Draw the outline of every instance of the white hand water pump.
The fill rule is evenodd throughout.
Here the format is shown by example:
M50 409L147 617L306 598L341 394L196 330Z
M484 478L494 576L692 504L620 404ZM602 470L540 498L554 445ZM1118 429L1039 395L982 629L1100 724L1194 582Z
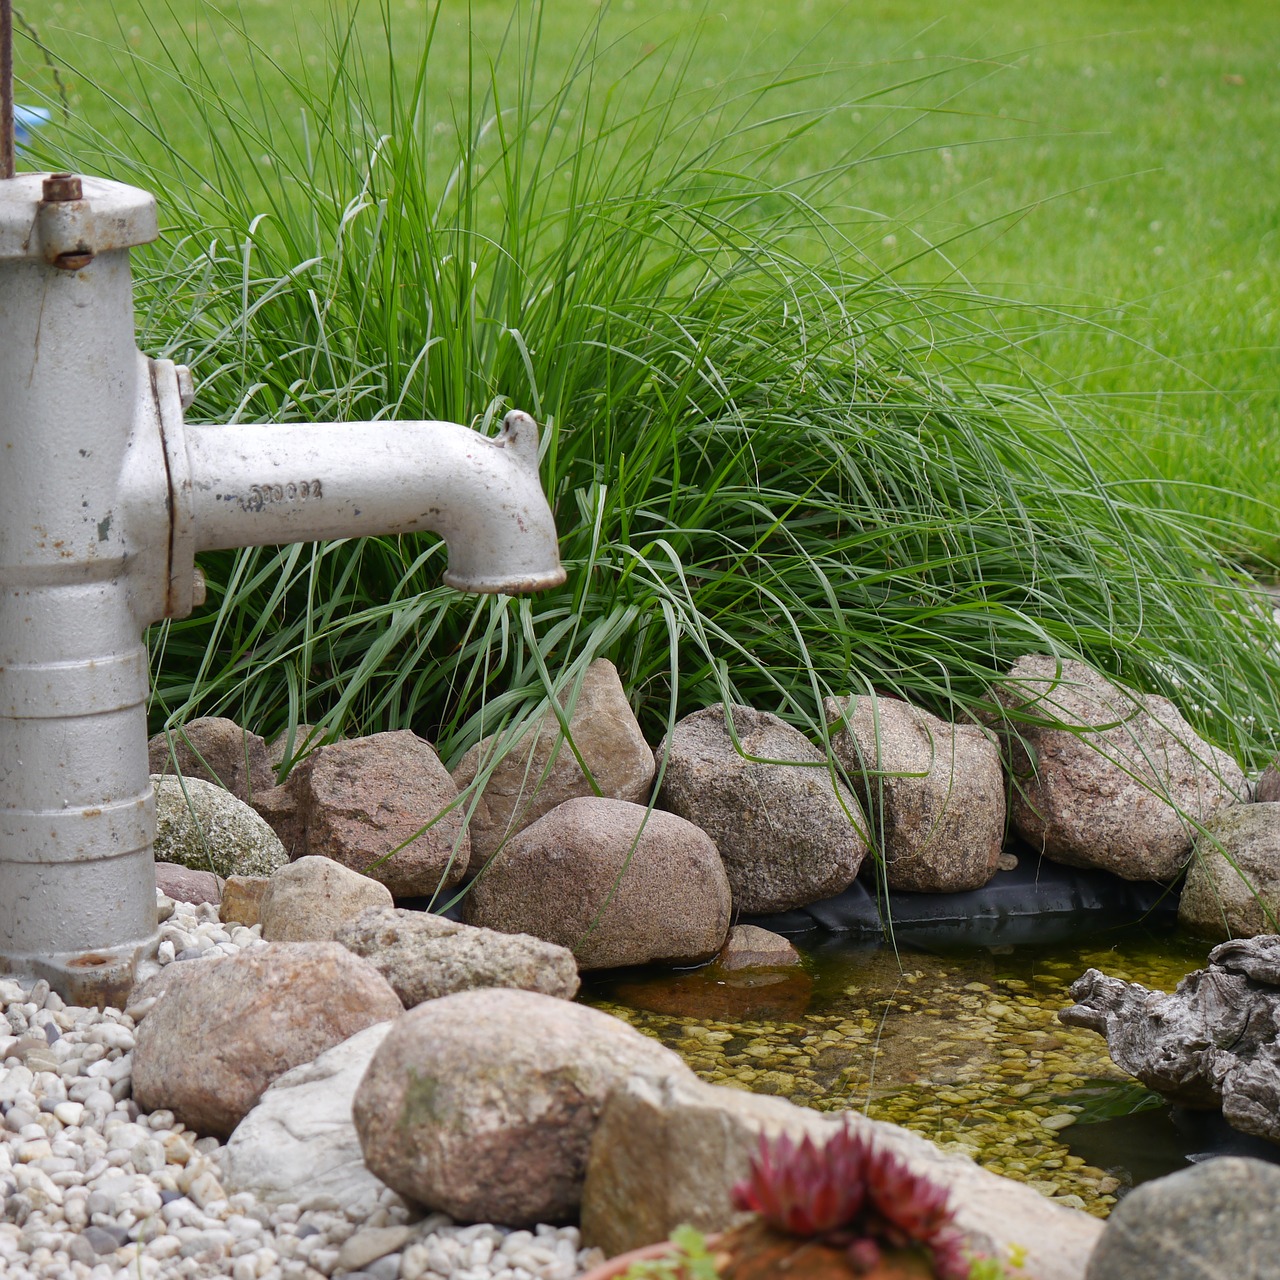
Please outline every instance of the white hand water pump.
M0 968L39 974L76 1004L118 1003L128 991L139 955L156 943L153 803L147 756L148 661L142 631L156 620L185 616L200 599L194 555L202 550L431 529L444 537L450 554L445 582L466 591L518 593L563 582L552 515L538 480L538 430L526 413L510 412L492 440L455 423L415 422L203 427L183 424L192 386L189 372L136 350L129 250L158 236L153 195L115 182L63 174L12 174L12 98L0 90L0 112L10 120L8 166L0 170Z

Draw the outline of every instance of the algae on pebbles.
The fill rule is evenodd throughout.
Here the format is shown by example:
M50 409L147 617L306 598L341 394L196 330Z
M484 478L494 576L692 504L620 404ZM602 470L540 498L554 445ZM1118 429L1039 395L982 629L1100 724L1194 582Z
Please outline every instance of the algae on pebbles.
M902 953L902 968L888 949L835 962L819 955L812 1011L785 1018L730 1022L698 1015L696 1007L656 1012L636 1007L637 984L628 982L626 1005L601 988L592 1001L674 1048L701 1077L714 1083L782 1096L820 1110L858 1108L873 1118L900 1124L948 1149L962 1151L989 1170L1024 1182L1059 1202L1105 1217L1115 1202L1120 1180L1071 1152L1068 1139L1092 1087L1131 1082L1111 1061L1102 1037L1058 1024L1056 1012L1071 1003L1066 988L1091 963L1115 973L1126 961L1108 948L1049 957L937 957ZM1126 978L1169 988L1197 964L1191 953L1139 952Z

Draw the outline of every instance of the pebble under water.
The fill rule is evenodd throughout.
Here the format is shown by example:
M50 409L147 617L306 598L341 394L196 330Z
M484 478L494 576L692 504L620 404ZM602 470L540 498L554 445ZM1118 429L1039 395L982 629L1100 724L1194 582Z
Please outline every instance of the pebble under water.
M1186 974L1205 965L1209 944L1175 934L1131 930L1052 948L1021 947L935 954L848 942L827 934L793 939L805 956L804 969L727 973L714 967L664 976L609 974L594 980L585 998L674 1048L700 1077L714 1083L780 1096L820 1110L852 1109L905 1126L947 1149L962 1151L991 1171L1025 1182L1050 1198L1103 1218L1132 1184L1183 1166L1197 1139L1152 1141L1159 1127L1171 1128L1170 1108L1112 1064L1102 1036L1058 1023L1057 1012L1071 1003L1068 986L1089 967L1153 988L1172 990Z

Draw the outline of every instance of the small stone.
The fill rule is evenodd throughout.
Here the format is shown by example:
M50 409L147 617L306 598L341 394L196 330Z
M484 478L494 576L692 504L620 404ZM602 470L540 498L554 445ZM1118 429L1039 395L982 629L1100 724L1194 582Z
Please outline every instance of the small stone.
M366 1275L372 1280L399 1280L402 1266L402 1255L398 1253L391 1253L380 1258L367 1265L364 1269ZM496 1276L491 1280L499 1280Z
M128 1242L127 1229L106 1227L99 1225L90 1225L81 1232L79 1238L87 1242L97 1255L110 1254Z
M264 940L282 942L331 941L339 929L370 908L393 907L392 893L385 885L328 857L309 855L301 858L276 872L270 879L261 900L258 917Z
M338 1254L337 1265L341 1270L352 1271L365 1269L369 1263L400 1250L418 1234L412 1226L393 1226L359 1230L342 1244Z
M782 936L757 926L739 925L731 928L723 948L715 961L721 968L729 970L757 967L789 967L801 964L800 955L792 944Z
M65 1126L71 1127L79 1125L83 1117L85 1106L79 1102L67 1101L56 1104L53 1109L54 1116Z
M1041 1127L1054 1131L1060 1131L1076 1123L1078 1117L1069 1113L1059 1113L1041 1120Z
M234 875L228 877L223 885L219 909L219 919L224 923L234 923L249 927L259 923L261 904L271 877Z

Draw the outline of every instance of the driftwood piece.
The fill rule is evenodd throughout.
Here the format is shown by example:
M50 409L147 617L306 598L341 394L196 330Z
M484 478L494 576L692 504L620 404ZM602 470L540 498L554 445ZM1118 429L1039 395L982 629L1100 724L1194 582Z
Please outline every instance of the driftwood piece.
M1224 943L1210 952L1208 968L1188 975L1171 995L1112 978L1090 968L1069 990L1076 1004L1058 1014L1064 1024L1092 1029L1105 1037L1113 1061L1145 1085L1183 1106L1222 1109L1225 1120L1241 1131L1280 1143L1280 936L1263 936Z

